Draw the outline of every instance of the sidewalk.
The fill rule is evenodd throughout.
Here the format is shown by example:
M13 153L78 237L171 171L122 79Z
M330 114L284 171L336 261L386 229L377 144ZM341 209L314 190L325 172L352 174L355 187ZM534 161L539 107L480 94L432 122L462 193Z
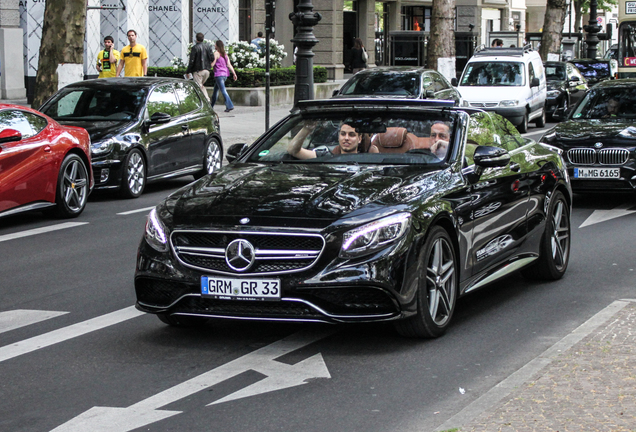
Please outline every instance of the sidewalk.
M628 299L614 302L553 346L444 423L435 431L488 432L636 432L636 300Z

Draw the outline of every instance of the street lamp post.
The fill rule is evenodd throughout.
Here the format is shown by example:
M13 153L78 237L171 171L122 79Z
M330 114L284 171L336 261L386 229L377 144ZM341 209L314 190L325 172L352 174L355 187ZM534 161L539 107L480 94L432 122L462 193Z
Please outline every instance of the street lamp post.
M298 12L294 13L290 13L289 18L297 28L299 30L291 41L298 47L296 54L296 75L294 99L294 105L301 100L309 100L314 99L313 56L314 58L313 47L319 42L313 33L313 28L322 18L321 14L317 12L313 12L313 6L310 0L301 0L297 6Z
M588 25L583 26L587 34L586 38L587 50L587 57L592 59L596 58L597 49L597 45L600 41L598 37L597 33L599 33L601 28L597 23L597 0L590 0L590 19Z

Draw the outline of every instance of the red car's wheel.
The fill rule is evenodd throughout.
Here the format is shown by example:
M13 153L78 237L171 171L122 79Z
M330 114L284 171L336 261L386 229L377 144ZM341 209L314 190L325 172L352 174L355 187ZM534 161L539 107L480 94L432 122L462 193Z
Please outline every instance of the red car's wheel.
M74 154L69 154L64 159L61 166L58 177L56 199L56 206L54 212L55 216L65 218L71 218L79 216L85 208L89 192L89 181L87 168L83 160L78 156Z

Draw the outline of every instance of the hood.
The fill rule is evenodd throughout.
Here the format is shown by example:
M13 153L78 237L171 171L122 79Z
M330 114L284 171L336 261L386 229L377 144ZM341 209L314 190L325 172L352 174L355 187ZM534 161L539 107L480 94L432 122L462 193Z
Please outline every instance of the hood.
M77 126L86 129L90 136L92 144L98 142L110 137L127 132L135 124L128 121L80 121L76 120L70 121L58 121L59 124L70 126Z
M498 103L503 100L518 99L526 99L526 88L522 86L503 86L499 87L479 86L459 86L457 88L460 92L463 99L469 102L494 102Z
M592 145L601 139L612 141L603 144L614 144L622 146L632 146L636 145L636 126L630 121L626 121L620 120L571 120L558 124L549 132L545 136L548 141L567 143L574 145L581 146Z
M295 164L260 165L252 164L233 164L192 184L177 195L169 199L175 225L186 225L201 221L237 223L240 218L249 217L254 222L271 218L286 218L291 224L302 225L303 220L322 220L327 223L364 208L359 214L400 203L400 194L396 193L404 184L422 176L431 176L432 172L422 174L422 166L400 167L396 168L315 164Z

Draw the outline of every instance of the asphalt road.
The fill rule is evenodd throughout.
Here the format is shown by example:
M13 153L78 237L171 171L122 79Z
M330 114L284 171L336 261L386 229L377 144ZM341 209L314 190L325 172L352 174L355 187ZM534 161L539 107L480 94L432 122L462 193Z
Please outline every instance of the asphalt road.
M121 200L111 195L93 195L83 215L72 221L51 220L36 214L0 219L0 431L247 431L432 431L615 300L635 297L635 247L632 234L636 229L636 204L632 195L576 196L572 220L572 249L569 269L564 279L554 283L535 283L516 275L461 299L450 331L440 339L419 342L398 337L389 324L337 326L214 321L198 329L176 329L163 325L156 317L135 312L133 278L136 253L149 209L168 193L192 180L187 177L152 186L138 200ZM540 133L531 127L529 137Z

